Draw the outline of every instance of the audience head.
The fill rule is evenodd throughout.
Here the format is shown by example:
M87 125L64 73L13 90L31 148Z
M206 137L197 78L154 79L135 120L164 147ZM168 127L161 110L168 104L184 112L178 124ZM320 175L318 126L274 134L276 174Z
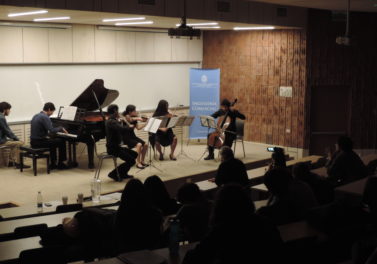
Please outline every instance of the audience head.
M132 208L136 209L138 208L145 207L145 205L149 204L148 201L145 189L142 182L140 180L136 179L132 179L127 182L127 183L122 193L121 198L119 209Z
M220 105L220 107L221 109L226 111L230 108L231 104L229 100L227 99L223 99Z
M289 184L290 183L292 179L291 175L286 169L280 168L275 168L275 169L268 170L264 176L264 183L270 192L272 194L278 196L283 195L287 192Z
M220 150L221 162L222 160L222 162L230 160L234 158L234 154L232 149L228 146L223 146Z
M10 112L11 106L9 103L4 101L5 102L1 102L0 105L0 113L2 113L6 116L8 116Z
M283 148L279 148L275 147L274 150L274 151L271 156L272 160L272 167L275 168L286 168L286 160L284 150Z
M136 115L136 106L134 105L130 105L132 104L128 105L127 106L124 112L123 111L123 115Z
M168 102L165 100L160 100L156 109L153 116L163 116L167 114L168 114L168 110L169 106Z
M118 105L114 104L112 104L108 106L107 111L109 115L116 116L118 115L119 108Z
M52 102L48 102L44 104L43 111L49 116L51 116L54 112L56 110L55 106Z
M197 184L193 183L186 183L180 187L177 193L177 200L182 204L190 204L195 203L199 201L203 200L203 196Z
M149 197L150 201L155 204L170 199L170 196L163 181L158 177L158 176L154 175L147 178L144 183L144 187L147 194L147 197Z
M353 143L351 139L352 138L350 138L346 136L340 136L338 139L337 143L338 147L341 151L346 151L344 152L352 151L353 147Z
M227 223L234 223L244 219L245 220L249 219L249 216L255 211L255 207L253 203L249 194L243 189L241 185L235 184L226 184L217 192L211 221L213 226L218 224Z
M292 173L294 178L296 178L300 180L305 181L309 179L310 175L310 168L308 163L302 162L297 162L293 167Z

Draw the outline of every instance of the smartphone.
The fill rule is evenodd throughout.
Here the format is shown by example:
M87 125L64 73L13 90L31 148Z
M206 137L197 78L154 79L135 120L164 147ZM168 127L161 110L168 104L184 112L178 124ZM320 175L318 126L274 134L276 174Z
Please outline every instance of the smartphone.
M270 152L274 152L274 149L276 148L272 147L267 147L267 151Z

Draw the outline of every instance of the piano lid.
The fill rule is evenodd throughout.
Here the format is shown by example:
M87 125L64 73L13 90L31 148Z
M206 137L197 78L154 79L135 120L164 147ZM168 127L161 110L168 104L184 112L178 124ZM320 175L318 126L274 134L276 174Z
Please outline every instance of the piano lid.
M119 91L115 90L108 89L104 87L104 81L101 79L96 79L91 83L89 87L81 93L71 105L71 106L75 106L79 108L85 109L86 111L90 111L99 110L98 105L94 96L93 91L96 95L99 103L102 109L103 108L111 104L119 95Z

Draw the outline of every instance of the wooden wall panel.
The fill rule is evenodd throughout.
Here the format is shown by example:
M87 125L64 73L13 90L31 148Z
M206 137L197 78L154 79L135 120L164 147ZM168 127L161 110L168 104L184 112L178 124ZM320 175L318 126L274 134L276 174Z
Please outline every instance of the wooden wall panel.
M204 51L203 68L221 68L221 98L239 98L238 108L248 117L245 126L245 136L247 140L270 144L301 148L304 148L305 124L305 111L299 107L305 107L306 85L306 34L304 30L277 30L271 31L236 32L231 31L215 32L205 32L203 40ZM279 96L279 86L293 86L293 98L285 98Z
M336 37L344 34L345 22L333 22L331 12L316 10L310 10L308 24L308 45L307 68L308 86L307 107L303 110L308 112L310 108L310 93L313 88L317 86L350 86L352 95L351 104L350 136L354 141L356 148L377 148L377 73L377 36L376 32L377 22L377 14L373 13L351 13L350 20L350 24L351 46L340 46L335 43ZM309 118L307 122L306 138L309 138L310 128ZM309 141L304 143L308 145Z

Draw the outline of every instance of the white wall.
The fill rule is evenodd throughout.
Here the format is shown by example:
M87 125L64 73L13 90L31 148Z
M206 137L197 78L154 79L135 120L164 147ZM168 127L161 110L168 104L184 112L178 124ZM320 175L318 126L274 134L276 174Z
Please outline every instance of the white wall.
M57 107L61 105L68 105L95 79L104 79L106 88L120 91L120 97L115 103L119 104L121 108L130 103L135 104L140 109L154 109L159 99L167 99L172 106L179 105L189 105L189 68L194 67L200 67L203 55L203 45L202 40L172 39L165 33L151 32L117 31L101 30L91 25L74 25L69 29L6 27L0 27L0 66L1 92L0 101L9 101L12 105L12 113L8 121L27 121L39 110L45 101L53 101Z
M39 63L99 63L104 62L108 63L119 62L202 62L203 45L201 39L171 39L166 33L148 32L114 31L97 29L94 25L74 25L69 29L6 27L0 26L0 64Z

